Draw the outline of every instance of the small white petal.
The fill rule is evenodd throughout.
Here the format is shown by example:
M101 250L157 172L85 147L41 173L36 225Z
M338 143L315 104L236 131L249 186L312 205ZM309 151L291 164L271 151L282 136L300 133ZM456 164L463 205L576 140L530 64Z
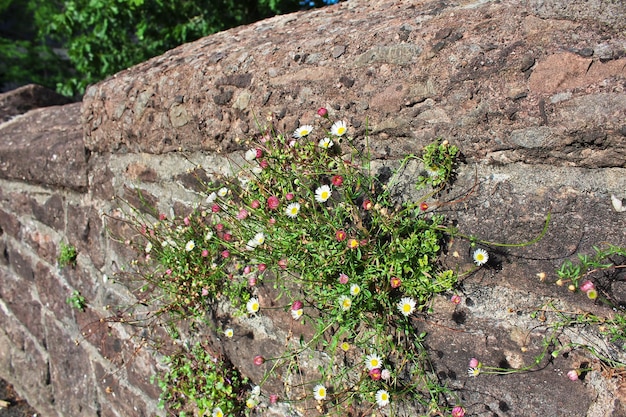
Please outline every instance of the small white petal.
M623 202L623 200L615 196L616 195L611 195L611 198L612 204L616 212L622 212L626 211L626 207L624 207Z

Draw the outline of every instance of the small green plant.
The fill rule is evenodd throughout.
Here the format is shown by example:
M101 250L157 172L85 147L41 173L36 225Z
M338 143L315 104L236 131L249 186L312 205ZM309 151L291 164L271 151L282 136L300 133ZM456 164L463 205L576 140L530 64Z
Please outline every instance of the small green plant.
M67 305L68 303L71 307L81 311L85 311L86 305L87 305L86 300L80 293L78 290L74 290L71 295L71 296L66 299Z
M589 275L599 271L624 268L626 265L616 265L609 259L614 256L626 256L626 248L609 244L602 247L598 246L593 247L594 255L580 254L577 255L577 261L566 260L557 271L559 278L556 285L561 285L568 284L569 290L574 291L580 288L583 282ZM588 293L585 287L581 290Z
M69 265L74 266L76 265L77 251L75 247L71 245L61 242L59 254L58 259L58 263L61 268Z
M456 146L449 144L447 140L443 141L439 140L424 147L422 158L427 175L418 177L416 186L419 188L429 185L435 188L447 185L453 179L454 169L459 154L459 150Z
M245 406L243 399L249 388L247 379L241 376L239 372L217 355L212 353L208 345L198 343L189 350L184 349L177 353L166 357L165 362L170 369L158 379L158 383L162 390L159 407L164 408L167 403L170 410L179 410L178 416L193 415L189 410L184 410L189 401L201 410L211 410L212 416L223 416L240 415Z

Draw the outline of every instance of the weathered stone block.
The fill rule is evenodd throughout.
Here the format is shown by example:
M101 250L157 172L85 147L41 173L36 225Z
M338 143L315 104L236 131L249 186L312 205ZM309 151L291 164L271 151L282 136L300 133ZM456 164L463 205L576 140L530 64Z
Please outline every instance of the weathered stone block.
M63 231L65 224L65 204L62 197L57 194L53 194L41 205L35 200L31 198L31 205L33 214L37 220L58 231Z
M70 243L75 245L78 251L89 255L91 261L98 269L104 265L106 244L103 229L103 222L96 208L73 205L68 205L67 210L69 220L66 229L67 237Z
M66 301L73 291L65 285L58 277L55 272L42 262L38 262L35 267L34 274L35 283L42 305L54 315L58 320L70 319L73 317L71 306Z
M11 139L0 142L0 178L17 180L57 187L64 187L78 191L84 191L87 186L87 174L86 170L88 155L83 143L81 127L79 123L80 103L63 106L34 110L21 117L10 122L0 125L0 136Z
M98 382L94 377L89 353L73 340L72 333L62 326L55 320L51 318L46 318L46 327L48 331L48 349L50 365L50 382L53 388L57 411L63 415L93 417L98 416L101 406L98 400L97 391Z
M5 232L17 239L20 239L20 231L21 225L19 219L15 215L0 209L0 236Z
M9 244L7 250L8 248L8 258L10 262L12 269L28 283L32 283L34 279L34 272L33 268L32 261L21 249L12 244Z
M14 117L25 113L33 109L37 108L67 104L71 102L69 98L56 93L51 90L41 86L33 84L30 84L2 94L0 94L0 124L9 120Z
M45 331L42 320L42 306L38 299L33 298L34 285L25 285L24 281L7 270L0 268L0 298L6 303L8 308L21 324L27 328L38 342L45 346Z

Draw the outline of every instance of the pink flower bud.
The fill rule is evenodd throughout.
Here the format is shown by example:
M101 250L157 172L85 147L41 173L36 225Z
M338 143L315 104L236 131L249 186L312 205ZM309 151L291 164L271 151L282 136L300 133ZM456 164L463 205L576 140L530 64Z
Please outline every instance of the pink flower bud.
M333 185L338 187L342 185L343 183L343 177L339 175L336 175L332 177L331 181Z
M271 394L269 397L270 404L276 404L278 400L278 395L274 394Z
M262 149L258 148L256 150L256 157L257 159L262 157L263 153Z
M250 205L254 209L256 209L260 207L260 203L259 200L253 200Z
M223 239L226 241L231 241L232 239L232 234L228 233L224 233L223 235Z
M285 259L281 259L278 263L279 267L282 269L286 269L287 267L287 260Z
M586 292L590 290L595 288L594 284L592 281L588 280L586 280L579 287L581 291Z
M382 372L380 368L375 368L369 371L369 375L371 379L376 381L380 380L382 376Z
M216 213L220 211L220 209L219 205L215 204L211 207L211 211L214 213Z
M254 287L256 285L257 279L256 277L252 276L248 278L248 284L250 287Z
M223 231L224 227L225 226L221 223L220 223L215 226L216 230L220 232Z
M189 217L185 217L183 220L184 224L187 226L189 226L190 222L190 221Z
M401 286L401 282L400 278L396 277L392 277L390 280L390 286L395 289Z
M260 167L264 169L268 167L269 165L269 164L267 160L261 160L259 163Z
M469 362L469 367L472 368L477 368L479 365L479 361L475 358L471 358Z
M262 365L265 361L265 360L262 355L258 355L254 357L253 362L256 366L258 366Z
M465 410L460 406L455 406L452 410L452 417L464 417L465 415Z
M456 294L451 297L451 301L453 304L457 304L457 305L461 303L461 297L458 295Z
M293 193L287 193L285 197L286 199L286 200L290 201L294 199L295 197Z
M268 208L272 210L277 209L280 203L278 198L276 196L272 196L268 198L267 202Z
M265 271L267 267L266 264L265 264L262 263L258 265L258 269L260 273L261 272Z
M368 199L367 199L363 201L362 205L363 209L367 211L372 209L371 208L373 207L373 203Z
M241 209L237 215L237 219L242 220L246 218L247 218L249 213L245 209Z
M228 258L230 256L230 252L227 250L225 250L221 252L221 256L224 258Z
M322 107L320 107L317 112L317 113L320 117L324 117L324 118L328 117L328 110L326 108Z
M349 277L345 274L344 273L340 273L339 278L339 282L342 284L347 284L349 280Z
M201 256L203 257L207 257L209 253L208 250L204 249L203 251L202 249Z
M162 221L166 219L166 215L163 213L162 212L159 216L159 220Z
M248 265L244 267L243 272L245 274L249 274L251 271L250 265L249 267Z
M203 288L201 292L202 297L203 296L207 296L209 293L209 292L207 288Z
M303 304L302 301L297 300L295 301L294 301L292 305L291 310L295 311L303 308Z
M575 381L579 379L579 374L577 370L570 370L567 374L568 378L572 381Z

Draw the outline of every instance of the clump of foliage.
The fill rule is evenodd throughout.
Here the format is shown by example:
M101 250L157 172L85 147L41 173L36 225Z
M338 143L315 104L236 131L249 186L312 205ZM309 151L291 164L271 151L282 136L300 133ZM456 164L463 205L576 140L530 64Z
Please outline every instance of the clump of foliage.
M163 392L160 399L161 408L167 404L171 410L182 410L177 414L182 417L186 416L188 412L183 409L188 402L194 403L199 410L210 410L214 416L237 415L241 413L244 406L248 382L246 378L241 376L238 371L229 364L225 362L217 355L212 353L208 346L198 343L191 348L166 357L165 361L169 370L157 381Z
M71 295L71 296L66 299L67 304L68 304L73 308L74 308L80 311L85 311L86 305L87 305L86 300L80 293L78 290L74 290Z
M428 147L425 159L429 168L437 167L436 181L421 181L418 188L434 186L422 200L400 204L390 198L397 176L385 181L371 169L368 152L350 136L345 122L331 123L325 111L320 111L322 134L314 138L314 126L302 126L289 136L276 133L270 124L251 144L234 175L206 184L206 199L197 209L183 217L169 218L162 213L152 222L140 220L142 263L153 270L144 274L146 293L158 288L161 312L179 318L200 320L218 300L227 299L240 315L262 315L266 306L260 303L256 287L265 281L275 287L286 311L296 320L310 323L317 329L312 339L288 342L284 354L276 358L255 357L255 364L267 367L266 376L295 374L300 378L298 357L312 351L322 352L327 359L318 369L319 375L289 388L293 398L304 399L307 405L335 415L348 407L398 409L404 401L419 405L424 411L449 410L452 394L438 383L423 342L425 335L416 326L415 315L427 310L432 296L452 290L458 278L454 271L440 268L438 261L445 239L456 231L446 226L444 217L426 207L424 199L440 191L450 177L458 148L441 141ZM180 392L206 414L219 404L200 400L200 395L189 395L181 384L187 378L169 377L163 379L164 393ZM254 409L262 402L259 388L248 397L247 406ZM178 360L171 363L177 376L181 369L193 369L193 363ZM180 398L166 394L163 401L171 407L181 407ZM197 394L212 389L197 377L194 382ZM232 337L232 329L226 329L225 337Z
M60 248L58 258L58 263L61 268L69 265L74 266L76 265L77 252L76 248L72 245L67 244L61 241Z
M199 1L91 0L30 0L23 2L5 0L0 2L0 22L6 21L6 26L11 29L0 36L0 86L5 82L25 83L34 82L50 87L67 96L81 95L87 86L106 77L182 44L238 25L250 23L273 15L331 3L318 0L304 3L298 0L203 0Z

